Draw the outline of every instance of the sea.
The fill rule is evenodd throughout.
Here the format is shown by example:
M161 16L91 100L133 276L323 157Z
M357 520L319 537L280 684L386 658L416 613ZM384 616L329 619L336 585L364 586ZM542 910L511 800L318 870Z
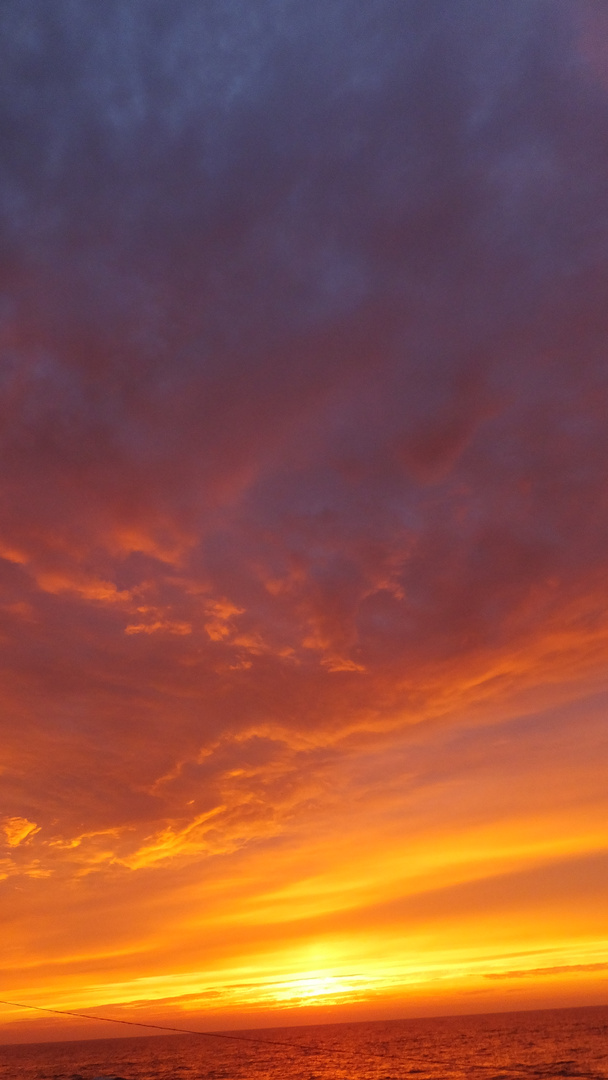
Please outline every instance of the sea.
M452 1017L331 1024L232 1033L231 1037L203 1035L171 1035L0 1046L0 1080L398 1080L408 1078L419 1080L555 1080L569 1077L587 1080L608 1080L608 1006Z

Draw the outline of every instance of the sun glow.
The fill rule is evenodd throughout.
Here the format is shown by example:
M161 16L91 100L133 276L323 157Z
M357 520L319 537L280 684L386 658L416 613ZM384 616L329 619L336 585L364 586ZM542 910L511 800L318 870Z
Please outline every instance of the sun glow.
M340 976L314 970L271 985L269 997L278 1004L301 1005L316 1003L321 1004L331 1004L356 995L360 998L367 988L367 979L363 976Z

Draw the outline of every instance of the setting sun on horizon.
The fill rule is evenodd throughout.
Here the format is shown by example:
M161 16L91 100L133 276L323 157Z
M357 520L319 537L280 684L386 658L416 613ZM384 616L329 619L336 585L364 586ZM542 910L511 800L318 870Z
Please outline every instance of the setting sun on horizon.
M215 1031L608 1004L608 214L608 20L600 0L368 0L145 0L5 0L0 11L0 337L0 1044L133 1035L125 1023Z

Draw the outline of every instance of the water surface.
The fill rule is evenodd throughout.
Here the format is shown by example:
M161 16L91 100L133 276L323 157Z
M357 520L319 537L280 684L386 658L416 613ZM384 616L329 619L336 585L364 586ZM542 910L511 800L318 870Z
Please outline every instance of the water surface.
M89 1080L120 1077L126 1080L397 1080L404 1077L416 1080L554 1080L570 1076L587 1080L608 1080L608 1007L601 1007L412 1020L269 1029L249 1033L254 1041L235 1041L186 1035L156 1036L0 1047L0 1080Z

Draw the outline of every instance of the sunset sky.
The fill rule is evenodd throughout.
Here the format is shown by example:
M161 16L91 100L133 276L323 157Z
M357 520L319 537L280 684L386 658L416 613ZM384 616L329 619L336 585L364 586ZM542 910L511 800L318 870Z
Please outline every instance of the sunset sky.
M0 12L0 640L0 999L169 1025L215 1029L608 1003L608 4L595 0L3 0ZM127 1029L0 1005L0 1042L123 1035Z

